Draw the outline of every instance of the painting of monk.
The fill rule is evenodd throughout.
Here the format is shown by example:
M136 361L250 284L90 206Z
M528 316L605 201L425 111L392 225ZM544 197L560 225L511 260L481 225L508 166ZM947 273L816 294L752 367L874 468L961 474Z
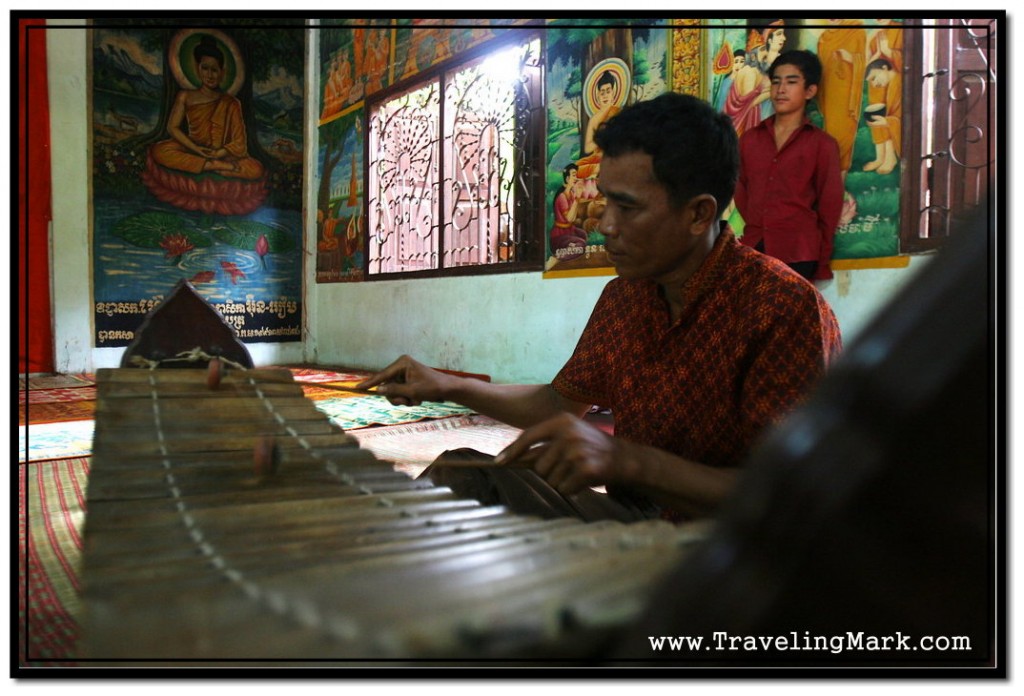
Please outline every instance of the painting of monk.
M599 224L607 203L598 186L603 152L595 142L594 133L630 103L648 99L669 89L667 67L671 57L669 49L672 34L654 20L638 21L630 26L604 26L588 21L577 27L572 20L553 20L547 32L547 51L546 92L548 99L548 157L546 175L547 227L545 277L556 277L590 272L594 269L610 269Z
M189 28L142 19L96 20L91 33L92 176L90 202L95 345L102 348L129 345L146 311L184 279L222 314L244 342L285 342L302 340L303 233L304 37L300 24L293 29L269 27L264 20L236 20Z
M236 98L220 90L220 84L224 75L225 56L212 36L204 35L192 53L201 84L198 89L183 89L179 93L169 118L168 131L172 138L153 145L152 154L158 164L196 174L206 171L214 171L224 176L246 179L258 179L263 175L264 167L247 153L246 132L240 104Z
M157 199L183 209L226 214L246 214L260 207L268 194L264 165L248 153L248 137L240 102L232 93L237 91L244 76L244 67L232 40L224 33L186 31L178 35L169 48L168 55L172 71L181 88L176 97L167 120L167 139L154 143L149 149L148 164L141 180ZM241 183L225 186L220 177ZM218 176L198 179L204 173ZM227 70L229 54L233 70Z
M867 39L862 19L828 19L829 27L822 32L818 40L817 53L823 65L823 73L817 99L823 119L823 128L837 140L840 150L840 168L844 180L851 166L855 139L861 123L862 103L865 75Z

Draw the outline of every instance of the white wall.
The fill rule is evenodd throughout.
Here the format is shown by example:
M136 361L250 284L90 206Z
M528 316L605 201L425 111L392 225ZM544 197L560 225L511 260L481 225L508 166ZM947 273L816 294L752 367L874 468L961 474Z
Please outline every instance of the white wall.
M247 344L257 365L307 362L361 368L380 368L404 352L438 367L490 374L496 382L549 382L570 354L607 277L542 280L540 273L384 282L316 284L313 254L308 252L305 273L305 339L303 343ZM57 371L82 372L119 364L123 349L93 348L89 191L87 29L48 31L53 187L53 287ZM836 279L818 285L838 316L847 344L862 329L873 313L926 262L926 257L914 257L908 269L879 269L836 272ZM315 227L310 213L315 210L315 156L308 156L306 229L309 249L315 249ZM316 148L315 120L308 118L307 147ZM312 60L306 78L316 85L316 71ZM316 31L309 44L311 56L317 56ZM84 21L62 20L63 24L83 26Z
M88 117L86 58L86 32L68 29L47 31L47 57L51 128L51 161L53 184L51 251L52 281L51 295L54 308L55 369L59 372L91 371L94 365L92 358L91 253L89 230L89 173L87 137ZM50 19L50 23L79 25L81 21L67 20L59 22Z
M598 297L610 277L544 280L536 273L409 281L394 281L318 286L316 296L319 316L315 358L322 363L340 363L355 367L380 368L404 352L432 366L489 374L496 381L530 383L550 381L572 351Z
M318 316L315 346L311 359L323 364L340 364L355 368L380 368L404 352L437 367L489 374L495 381L523 383L549 382L571 353L601 290L610 278L542 279L539 273L462 278L323 285L317 286L314 301ZM817 284L835 312L847 346L881 306L927 262L927 257L913 257L908 269L876 269L835 272L835 279Z

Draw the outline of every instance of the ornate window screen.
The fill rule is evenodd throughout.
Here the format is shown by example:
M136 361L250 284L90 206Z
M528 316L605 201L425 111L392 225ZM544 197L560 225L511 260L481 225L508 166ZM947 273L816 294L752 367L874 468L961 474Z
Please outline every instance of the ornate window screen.
M926 251L938 248L942 242L976 206L988 207L995 192L997 105L996 19L921 19L920 25L908 32L908 48L913 40L921 49L907 52L915 58L908 67L908 114L921 113L921 119L907 119L907 180L901 249L905 253Z
M539 162L532 161L538 156L541 70L540 39L532 38L437 71L415 86L370 106L368 238L369 275L411 274L434 275L468 272L525 270L539 268L541 209L537 202Z
M372 113L369 143L370 148L369 207L369 245L370 274L424 270L438 268L439 155L438 150L440 110L439 88L436 81L395 97L382 104Z

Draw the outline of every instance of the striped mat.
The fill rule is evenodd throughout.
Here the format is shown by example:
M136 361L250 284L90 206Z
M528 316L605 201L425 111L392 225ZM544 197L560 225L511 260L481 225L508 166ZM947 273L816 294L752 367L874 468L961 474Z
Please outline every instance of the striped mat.
M30 463L19 465L19 551L18 596L19 664L25 666L56 666L74 664L75 644L78 637L79 581L86 488L90 459L82 457Z
M19 391L19 425L83 420L92 419L95 411L96 389L95 384L84 375L49 375L51 376L29 377L27 390L23 386ZM21 378L20 382L24 385L25 379Z
M26 378L23 374L19 376L19 390L42 390L64 388L72 388L95 385L94 375L89 373L75 374L30 375Z

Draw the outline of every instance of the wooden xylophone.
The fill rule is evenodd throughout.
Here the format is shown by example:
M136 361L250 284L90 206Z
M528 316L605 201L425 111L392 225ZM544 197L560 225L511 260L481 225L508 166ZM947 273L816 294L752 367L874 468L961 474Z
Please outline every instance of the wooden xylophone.
M211 387L205 369L100 369L95 432L84 535L81 658L86 661L279 660L382 660L465 659L533 656L541 659L572 657L591 636L604 635L638 616L656 582L705 536L700 527L678 527L659 521L628 524L539 519L456 497L449 489L407 476L372 455L313 406L287 370L253 369L228 373Z

